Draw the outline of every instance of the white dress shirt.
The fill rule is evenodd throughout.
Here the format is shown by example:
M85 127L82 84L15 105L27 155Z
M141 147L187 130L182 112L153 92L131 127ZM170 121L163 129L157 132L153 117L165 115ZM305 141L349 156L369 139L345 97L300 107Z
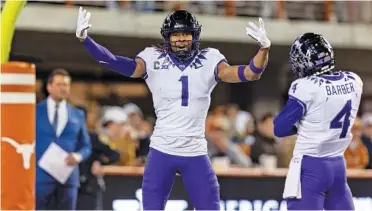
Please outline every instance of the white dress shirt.
M59 137L67 124L68 118L67 104L65 100L64 100L59 103L58 112L58 120L56 132L57 137ZM50 97L48 97L47 100L47 104L48 118L51 124L53 125L54 117L55 116L56 102Z
M65 100L64 100L59 103L58 112L58 120L56 132L57 137L59 137L62 133L68 121L68 115L67 104ZM50 97L48 97L47 100L47 106L48 118L51 124L52 125L53 125L54 117L55 116L56 102ZM78 162L81 162L82 158L81 154L74 152L72 154Z

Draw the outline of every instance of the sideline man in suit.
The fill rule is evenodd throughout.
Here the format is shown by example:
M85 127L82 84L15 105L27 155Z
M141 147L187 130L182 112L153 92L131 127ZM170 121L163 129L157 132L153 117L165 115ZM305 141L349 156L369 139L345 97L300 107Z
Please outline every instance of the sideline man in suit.
M86 128L84 112L65 102L70 92L70 86L71 78L66 70L61 69L57 69L50 74L47 84L47 88L49 95L47 99L39 103L36 108L36 161L37 165L36 170L36 209L41 210L51 209L54 210L60 209L65 210L75 210L78 188L80 184L79 179L79 171L78 164L89 157L91 153L90 139ZM38 164L39 160L52 142L59 146L69 154L65 161L67 165L75 166L74 170L71 175L67 180L65 184L61 184L53 177L41 168Z
M123 111L118 113L114 112L108 112L111 116L106 114L103 120L104 128L100 133L93 131L89 131L92 147L92 153L88 160L79 164L80 172L80 179L81 185L78 194L77 210L103 210L103 193L105 190L105 184L103 176L101 173L101 165L110 165L120 160L120 153L114 149L116 148L111 142L111 140L116 138L120 134L121 126L126 122L127 118L126 114ZM81 109L87 114L86 108L78 106Z

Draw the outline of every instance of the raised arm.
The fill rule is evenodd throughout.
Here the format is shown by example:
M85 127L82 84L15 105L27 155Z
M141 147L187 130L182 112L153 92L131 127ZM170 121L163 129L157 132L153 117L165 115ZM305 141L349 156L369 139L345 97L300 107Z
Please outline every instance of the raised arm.
M237 83L241 82L252 81L260 79L261 76L267 64L269 55L269 48L261 48L258 52L253 58L250 62L250 64L248 65L231 66L225 62L221 62L218 66L218 78L223 81L225 82L232 83Z
M258 80L262 74L268 62L269 54L269 50L272 42L268 39L265 28L264 29L264 24L263 20L259 17L259 28L254 23L249 22L246 33L254 39L260 44L261 48L257 53L251 60L249 65L241 65L231 66L225 62L221 62L218 66L218 71L217 75L219 79L225 82L234 83Z
M76 36L83 44L86 49L87 49L89 53L97 62L101 64L108 69L115 71L125 76L133 78L137 78L143 76L146 71L145 62L140 58L132 59L125 57L112 54L109 50L95 42L92 38L88 37L87 30L92 26L89 23L90 15L89 11L88 13L80 7L79 12L77 23Z

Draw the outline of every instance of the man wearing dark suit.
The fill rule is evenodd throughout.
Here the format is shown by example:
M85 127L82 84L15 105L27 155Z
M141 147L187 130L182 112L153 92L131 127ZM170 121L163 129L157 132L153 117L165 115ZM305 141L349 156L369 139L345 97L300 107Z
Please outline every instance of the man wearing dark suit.
M86 126L84 113L65 101L68 96L70 91L70 85L71 79L67 71L61 69L57 69L50 74L47 84L47 90L49 94L48 98L37 105L36 110L36 202L36 210L43 210L49 209L54 210L75 210L78 188L80 184L79 179L79 171L78 164L89 157L91 153L91 146L89 137ZM63 185L39 166L39 160L53 141L56 144L69 154L65 160L67 165L75 167L72 173Z
M113 124L116 119L120 118L120 115L115 114L115 118L107 119L105 120L104 125L107 130L103 131L99 134L94 131L89 132L90 137L92 146L92 153L88 160L79 164L80 171L80 179L81 185L79 189L78 194L77 210L103 210L103 193L105 189L105 185L103 176L100 171L101 165L109 165L119 161L120 157L120 153L115 150L115 146L110 143L112 138L116 138L108 135L110 129L111 131L110 125ZM78 107L86 113L87 113L86 109L83 107ZM126 116L123 120L122 118L123 124L126 120ZM114 122L107 122L112 121ZM119 130L120 133L120 127Z

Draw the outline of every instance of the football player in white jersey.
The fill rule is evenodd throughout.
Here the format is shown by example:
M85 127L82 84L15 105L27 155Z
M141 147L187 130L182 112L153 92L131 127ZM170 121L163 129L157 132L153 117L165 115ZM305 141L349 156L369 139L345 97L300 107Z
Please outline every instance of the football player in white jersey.
M290 51L290 61L293 72L298 79L293 82L289 90L289 98L286 105L274 121L274 132L277 137L283 137L298 134L284 189L283 197L287 199L288 210L354 210L351 191L347 183L345 162L343 154L352 140L351 128L357 115L362 93L363 84L359 76L352 72L335 70L335 61L333 49L327 40L321 35L313 33L306 33L295 40Z
M234 83L255 80L259 79L267 64L269 51L271 43L267 36L262 19L259 19L259 26L249 22L246 33L253 38L260 44L261 48L248 65L230 66L223 55L216 49L211 48L199 49L199 43L201 28L194 15L184 10L175 11L166 17L161 28L161 34L164 40L162 48L149 47L140 52L135 59L114 55L87 36L87 30L90 26L89 22L90 14L80 9L78 18L76 34L91 55L100 63L110 70L116 71L125 76L134 78L143 77L152 94L155 111L157 117L155 129L151 138L150 150L145 169L142 186L143 194L143 210L163 210L170 194L177 172L179 172L195 208L199 210L220 210L219 185L207 154L207 142L205 138L205 122L210 102L210 96L213 89L219 81Z

